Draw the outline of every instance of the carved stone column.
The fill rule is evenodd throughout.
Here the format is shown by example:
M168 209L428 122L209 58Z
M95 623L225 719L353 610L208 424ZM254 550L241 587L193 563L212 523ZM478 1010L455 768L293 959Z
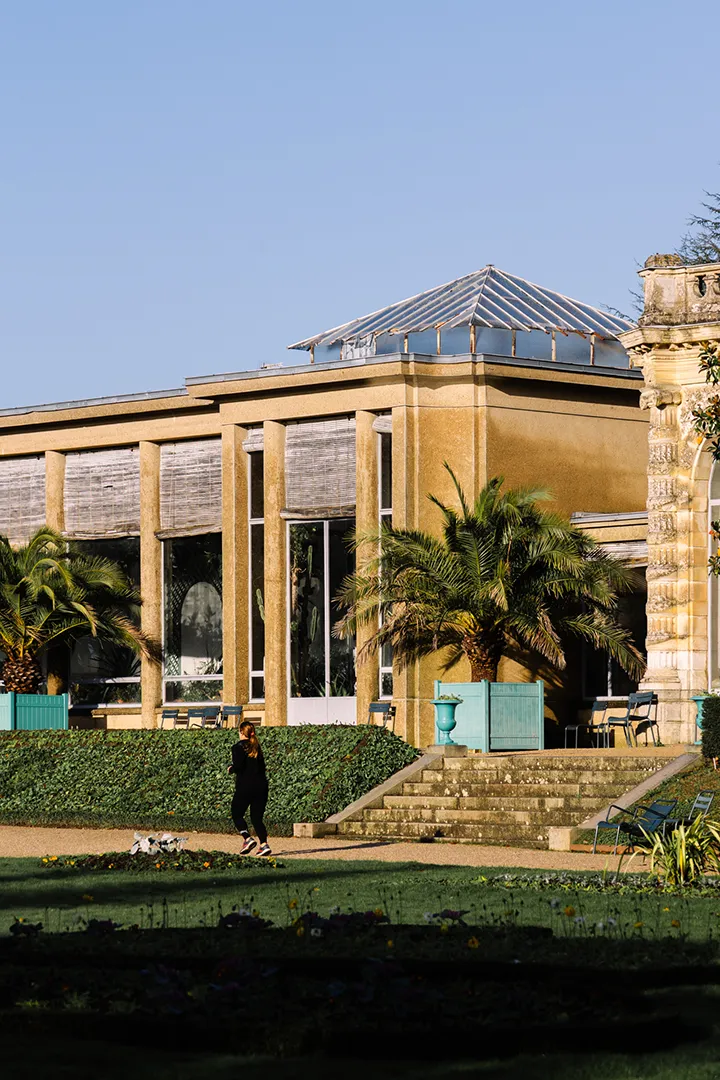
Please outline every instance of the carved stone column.
M645 292L645 308L637 328L621 336L634 366L642 368L646 389L641 395L640 406L650 411L648 480L647 671L641 688L656 691L659 699L658 717L662 739L667 744L695 742L696 708L691 696L707 688L713 677L708 668L708 480L712 461L698 441L691 413L715 391L707 386L697 358L704 341L720 339L720 263L704 267L684 266L676 256L652 256L641 271Z

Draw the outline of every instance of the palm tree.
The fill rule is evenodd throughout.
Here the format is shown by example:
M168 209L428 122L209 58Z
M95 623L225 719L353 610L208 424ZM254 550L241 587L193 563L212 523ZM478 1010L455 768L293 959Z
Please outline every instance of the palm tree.
M496 680L499 660L507 650L532 650L560 669L566 667L563 640L569 633L608 653L635 678L643 676L645 661L616 619L618 595L636 585L636 575L604 552L598 543L559 515L542 510L537 504L552 497L544 490L514 489L501 492L503 477L491 478L470 507L454 474L446 462L459 499L460 513L433 496L428 497L443 513L442 537L385 525L379 533L355 536L355 546L366 552L372 544L379 553L345 580L339 600L347 612L333 630L341 638L355 634L360 625L375 628L358 658L391 644L394 658L402 666L438 650L445 650L445 671L465 656L470 663L471 681Z
M0 535L0 650L6 654L1 673L7 690L23 693L36 693L41 678L40 657L50 648L61 645L71 647L78 640L89 635L132 649L137 654L155 659L160 659L160 645L141 630L139 620L140 595L119 566L106 558L88 556L74 550L61 535L47 527L41 527L26 545L14 550L5 536Z

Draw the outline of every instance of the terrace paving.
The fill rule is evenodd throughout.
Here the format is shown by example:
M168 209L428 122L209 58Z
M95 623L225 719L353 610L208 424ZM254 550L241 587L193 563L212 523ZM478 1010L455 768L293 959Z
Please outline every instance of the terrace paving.
M355 841L341 836L310 840L292 837L277 837L270 840L274 855L283 858L303 858L356 861L409 862L439 865L567 870L593 870L616 869L620 859L606 853L594 855L584 852L561 852L489 845L441 842L425 843L361 840ZM128 829L94 829L0 826L0 857L34 857L91 854L128 850L133 842L133 831ZM239 853L242 838L231 834L183 833L188 836L188 847L195 849L216 850ZM630 863L630 870L637 871L645 868L643 859L637 858ZM628 869L627 858L622 868Z

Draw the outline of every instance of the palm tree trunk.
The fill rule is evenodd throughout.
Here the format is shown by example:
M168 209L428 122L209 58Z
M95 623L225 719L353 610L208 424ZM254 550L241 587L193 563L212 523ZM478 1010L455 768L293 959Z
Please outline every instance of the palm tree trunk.
M8 657L2 665L2 675L6 691L27 694L33 694L37 692L41 677L41 669L35 658L27 655L20 658Z
M476 682L487 680L492 682L497 681L498 666L502 650L500 644L495 642L489 643L468 637L463 640L463 649L470 663L471 673L471 681Z

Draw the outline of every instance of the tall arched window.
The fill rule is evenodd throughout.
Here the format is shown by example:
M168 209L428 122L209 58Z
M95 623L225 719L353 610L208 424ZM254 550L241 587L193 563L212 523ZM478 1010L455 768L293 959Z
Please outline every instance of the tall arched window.
M720 687L720 658L719 654L720 628L720 593L718 577L713 574L709 574L708 591L708 618L709 660L708 683L711 688ZM709 503L708 522L720 521L720 462L714 462L709 484ZM710 554L716 553L715 548L716 541L710 536Z

